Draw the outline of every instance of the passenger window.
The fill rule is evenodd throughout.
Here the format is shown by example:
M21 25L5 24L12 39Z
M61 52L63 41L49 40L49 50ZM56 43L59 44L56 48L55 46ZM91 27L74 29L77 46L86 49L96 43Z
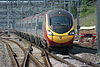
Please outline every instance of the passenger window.
M37 28L42 30L42 25L44 21L44 16L39 16L38 21L37 25L38 23L38 27Z
M37 20L38 19L34 18L33 17L32 28L35 29L36 24Z

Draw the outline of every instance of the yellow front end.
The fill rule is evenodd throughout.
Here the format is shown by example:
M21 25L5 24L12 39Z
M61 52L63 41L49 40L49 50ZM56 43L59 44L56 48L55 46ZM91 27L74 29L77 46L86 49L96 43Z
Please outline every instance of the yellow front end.
M53 35L47 35L50 40L56 43L64 43L68 42L74 38L74 35L68 35L70 31L71 31L75 28L73 26L72 29L69 31L63 34L59 34L53 31L49 28L46 29L50 31L51 31Z
M71 29L67 32L62 34L59 34L51 30L48 25L48 19L47 18L49 17L46 15L46 30L49 31L52 33L52 35L49 35L47 34L47 36L49 38L50 41L54 42L54 43L57 43L57 44L64 44L67 43L74 39L74 35L69 35L69 34L72 30L74 30L74 24ZM53 45L53 44L49 44L49 45ZM49 33L47 32L47 33ZM60 31L60 30L59 30Z

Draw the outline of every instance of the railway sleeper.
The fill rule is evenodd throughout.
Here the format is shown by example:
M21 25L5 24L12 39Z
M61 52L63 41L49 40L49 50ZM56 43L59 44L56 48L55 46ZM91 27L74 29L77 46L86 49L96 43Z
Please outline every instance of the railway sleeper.
M23 39L25 37L25 33L23 33Z
M37 36L36 41L38 46L42 45L41 44L41 42L39 38Z
M22 33L21 37L24 38L24 33Z
M17 32L18 37L19 36L19 32Z
M38 40L38 45L41 46L41 41L39 37Z
M16 30L16 35L18 35L18 32Z
M25 34L25 38L27 41L27 34Z
M37 46L38 42L37 37L35 37L35 43Z
M43 40L41 40L41 45L44 49L48 49L47 43Z
M22 32L20 32L20 37L22 37Z
M30 41L30 37L27 33L26 38L29 42Z
M20 31L19 34L20 38L22 34L21 33Z
M35 43L34 36L31 35L30 38L30 42Z
M64 46L66 47L60 47L50 46L48 49L49 52L56 53L60 54L67 55L69 54L69 50L68 47Z
M43 48L43 46L40 38L36 37L35 38L35 44L38 45L38 46Z

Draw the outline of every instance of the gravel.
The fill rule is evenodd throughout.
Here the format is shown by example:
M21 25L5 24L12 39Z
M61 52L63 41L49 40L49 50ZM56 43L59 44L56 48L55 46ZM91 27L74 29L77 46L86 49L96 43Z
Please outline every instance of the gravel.
M100 56L95 54L87 53L79 53L81 54L76 54L76 56L77 56L84 59L93 63L98 64L100 65Z
M11 62L7 49L6 51L6 46L2 43L0 41L0 67L11 67L11 63L9 62Z

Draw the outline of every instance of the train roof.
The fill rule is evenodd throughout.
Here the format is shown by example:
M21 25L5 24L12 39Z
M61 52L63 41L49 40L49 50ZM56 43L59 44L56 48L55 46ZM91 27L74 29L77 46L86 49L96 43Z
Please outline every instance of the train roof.
M52 12L52 16L53 15L57 12L61 12L60 11L64 14L70 15L71 13L70 14L67 10L61 9L52 9L54 10L49 10L39 14L37 14L33 16L28 17L20 20L22 21L31 20L32 18L42 16L46 14L48 14ZM18 21L20 21L19 19ZM64 12L66 13L63 13Z
M53 9L55 10L51 10L47 11L47 14L50 16L58 14L60 14L68 16L72 16L72 14L66 10L64 9Z
M30 16L32 17L28 17L21 20L22 21L24 21L32 19L34 16Z

